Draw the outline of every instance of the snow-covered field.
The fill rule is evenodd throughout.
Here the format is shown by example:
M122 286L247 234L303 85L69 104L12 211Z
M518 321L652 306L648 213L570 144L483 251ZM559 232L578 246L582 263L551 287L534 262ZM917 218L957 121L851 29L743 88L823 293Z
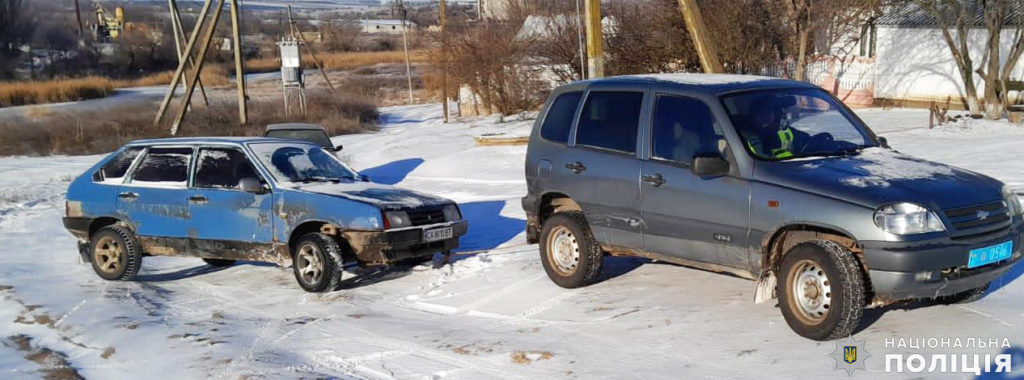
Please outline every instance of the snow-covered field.
M68 181L100 157L0 158L0 378L68 377L107 378L273 378L328 377L381 379L400 378L804 378L846 377L846 372L836 372L830 355L835 343L808 341L792 332L773 303L753 304L754 284L746 280L640 259L607 257L602 282L583 289L565 290L548 281L540 265L537 245L525 245L520 197L525 193L523 174L524 146L476 147L472 137L490 133L527 134L532 121L515 119L499 124L488 118L441 124L439 105L385 108L380 133L338 137L349 162L377 181L417 189L456 199L472 225L453 266L427 265L354 275L344 290L318 295L301 292L290 270L251 262L216 270L195 259L147 258L138 282L109 282L99 279L88 265L79 263L73 238L62 228L63 194ZM855 372L858 377L916 377L911 373L885 374L884 354L902 351L885 347L886 338L1008 338L1013 348L990 347L978 353L1010 352L1018 378L1024 369L1024 264L996 282L981 302L959 306L917 305L868 311L856 339L866 341L868 372ZM1024 193L1024 129L1001 123L978 122L927 130L927 111L867 109L857 113L900 151L992 175Z

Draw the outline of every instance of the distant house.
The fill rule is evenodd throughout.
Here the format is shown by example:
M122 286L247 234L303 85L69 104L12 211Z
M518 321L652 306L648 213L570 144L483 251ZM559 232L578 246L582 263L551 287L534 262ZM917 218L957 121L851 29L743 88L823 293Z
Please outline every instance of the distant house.
M376 34L382 33L387 34L399 34L403 32L403 21L399 19L380 19L376 20L359 20L359 24L363 33ZM416 24L410 21L405 21L405 27L411 29L415 28Z
M944 39L938 22L929 12L912 4L889 10L875 21L867 38L862 38L861 52L874 52L874 95L877 103L895 103L943 101L949 99L958 104L964 96L964 85L952 55ZM984 16L980 7L968 21L968 49L976 67L983 64L983 53L986 48L988 32L984 25ZM1016 29L1003 29L1001 37L1001 59L1005 60L1011 46ZM1024 62L1018 62L1011 75L1011 80L1020 81L1024 76ZM981 76L975 73L975 82L980 93L985 88ZM1011 18L1021 12L1022 8L1013 8ZM950 32L956 39L956 31Z

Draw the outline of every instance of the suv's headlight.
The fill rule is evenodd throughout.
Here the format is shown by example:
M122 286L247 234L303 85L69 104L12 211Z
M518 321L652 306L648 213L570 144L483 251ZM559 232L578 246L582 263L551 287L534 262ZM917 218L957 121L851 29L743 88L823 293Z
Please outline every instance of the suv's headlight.
M1018 196L1008 187L1004 186L1002 190L1003 195L1005 203L1010 215L1012 216L1024 214L1024 208L1021 204Z
M386 220L385 228L400 228L412 226L412 224L407 212L403 211L387 211L383 213Z
M906 235L933 232L938 232L945 231L944 225L935 213L922 206L911 203L898 203L881 207L874 213L874 221L877 226L884 231L899 235Z
M445 221L454 221L462 219L461 213L458 207L454 205L449 205L444 207L443 210L445 218Z

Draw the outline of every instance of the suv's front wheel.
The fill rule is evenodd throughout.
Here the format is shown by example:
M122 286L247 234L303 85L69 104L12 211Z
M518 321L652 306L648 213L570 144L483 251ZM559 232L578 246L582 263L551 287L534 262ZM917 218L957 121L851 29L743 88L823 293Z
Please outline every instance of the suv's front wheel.
M553 282L565 288L575 288L591 284L597 279L602 265L603 253L593 236L582 213L578 212L564 212L553 215L545 221L541 232L540 247L540 253L543 266L546 272Z
M800 244L792 248L783 259L779 269L777 291L783 316L791 328L800 335L813 340L828 340L846 337L852 334L858 325L863 312L865 296L865 289L863 275L858 261L848 249L834 242L826 240L820 240Z

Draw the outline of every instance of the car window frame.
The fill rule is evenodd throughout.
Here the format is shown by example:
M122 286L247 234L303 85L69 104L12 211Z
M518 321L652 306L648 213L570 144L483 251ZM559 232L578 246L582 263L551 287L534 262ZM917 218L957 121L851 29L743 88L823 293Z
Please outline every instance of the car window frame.
M575 131L584 103L587 98L589 92L585 89L570 89L559 93L551 99L551 103L545 108L543 116L539 121L537 131L537 135L539 139L545 142L562 146L570 146L575 139ZM563 96L572 93L579 93L580 97L573 112L569 122L567 138L565 142L557 141L546 138L543 134L544 125L550 116L550 112L556 101Z
M570 148L587 150L621 156L639 158L644 151L642 141L644 137L644 132L649 126L645 125L646 119L644 116L650 113L650 88L646 85L597 85L595 84L587 89L577 108L577 110L570 133ZM583 117L582 113L587 103L594 93L610 93L640 93L642 97L640 110L638 115L635 146L633 152L628 152L602 147L582 144L578 143L579 127Z
M246 159L253 168L258 180L263 184L272 192L273 186L266 179L265 175L258 164L253 158L250 153L243 145L229 144L197 144L195 148L189 170L189 176L187 182L187 189L205 191L214 190L244 192L240 189L234 188L219 188L195 187L195 176L198 172L198 164L199 152L204 149L212 149L235 150L241 152Z
M104 181L98 181L92 180L91 183L97 185L120 186L124 185L129 177L134 171L135 168L148 151L149 146L127 145L117 151L109 155L107 159L99 166L93 174L93 178L98 173L104 177ZM105 166L129 149L139 149L141 150L129 165L119 182L106 182L105 174L102 174Z
M125 180L121 186L128 186L142 188L169 189L189 189L188 185L191 174L191 167L194 162L197 149L195 144L155 144L146 146L145 152L140 153L139 157L129 170L130 175L126 175ZM192 149L192 153L186 174L186 179L183 186L178 187L178 183L174 183L174 186L156 186L134 183L136 173L144 159L150 152L154 148L162 149L163 148L188 148Z
M713 124L717 124L722 133L720 136L722 141L726 141L726 146L725 151L731 149L729 142L724 130L724 126L720 121L714 111L711 104L705 100L695 96L678 93L656 91L652 95L649 117L649 121L646 145L648 152L646 159L650 161L688 169L692 167L692 162L682 162L655 156L654 147L655 132L654 130L656 122L658 101L664 97L672 97L695 101L699 102L705 106L712 119ZM725 154L721 155L728 160Z

